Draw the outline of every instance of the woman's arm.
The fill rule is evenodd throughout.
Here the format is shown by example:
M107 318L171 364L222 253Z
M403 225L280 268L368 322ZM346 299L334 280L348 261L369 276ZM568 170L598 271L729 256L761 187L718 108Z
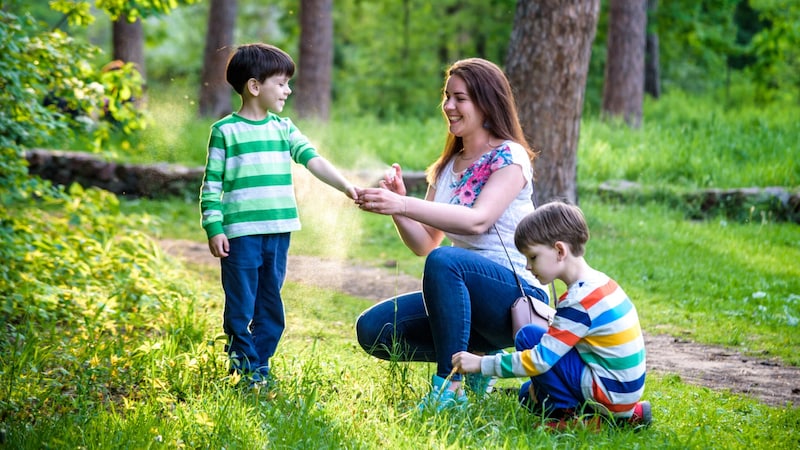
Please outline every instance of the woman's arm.
M360 192L359 203L363 209L382 214L392 215L401 237L408 247L418 255L425 255L441 243L445 232L468 235L483 233L497 221L525 185L526 181L519 165L513 164L496 171L490 176L472 207L432 202L435 192L430 188L424 200L400 195L388 189L382 188L366 189Z
M433 199L435 195L435 189L429 188L426 194L425 200L422 200L406 196L401 196L402 206L402 211L397 214L393 214L392 218L399 235L406 246L418 256L424 256L440 245L446 235L440 230L406 216L409 203L419 202L428 203L433 203Z

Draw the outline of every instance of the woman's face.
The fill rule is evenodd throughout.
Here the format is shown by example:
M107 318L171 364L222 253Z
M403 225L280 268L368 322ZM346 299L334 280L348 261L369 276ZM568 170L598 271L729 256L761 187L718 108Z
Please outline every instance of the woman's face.
M449 77L446 83L442 109L449 123L449 130L454 135L463 138L483 128L484 116L467 92L467 86L464 80L458 75L454 75Z

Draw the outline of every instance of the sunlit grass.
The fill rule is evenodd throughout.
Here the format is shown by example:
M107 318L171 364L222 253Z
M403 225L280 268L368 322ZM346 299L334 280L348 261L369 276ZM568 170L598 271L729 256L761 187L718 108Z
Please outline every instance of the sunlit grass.
M185 239L204 243L196 199L114 201L99 195L77 196L70 206L21 205L12 218L25 223L7 231L7 246L17 246L21 259L3 262L14 269L0 285L23 280L0 305L5 308L0 353L0 448L554 448L794 448L800 440L800 408L771 408L749 398L685 384L677 375L649 374L645 398L654 404L655 425L642 432L607 429L595 434L582 429L552 434L536 427L537 419L518 406L515 396L499 392L484 400L474 399L466 412L422 417L413 411L434 369L430 364L379 361L366 355L355 342L354 319L372 302L330 290L289 282L283 288L288 325L272 365L280 387L272 395L241 389L227 372L221 321L223 302L218 269L166 256L151 239ZM725 111L692 98L669 97L646 106L645 128L637 132L585 118L579 153L579 190L592 234L587 250L588 262L615 278L635 302L646 333L671 333L697 342L718 344L798 365L800 305L800 227L758 215L739 221L713 216L703 221L687 220L687 211L674 203L643 200L624 204L595 195L595 186L610 179L627 179L665 189L765 185L797 186L798 162L786 156L797 153L798 124L775 111ZM290 252L376 266L392 261L401 272L420 277L423 262L402 245L389 218L360 212L348 199L298 167L295 178L303 229L293 234ZM368 118L348 118L347 123L300 124L324 154L364 185L374 182L388 163L396 161L413 170L422 170L440 151L443 127L438 116L425 121L384 124ZM126 158L140 162L204 163L209 122L192 120L191 95L176 88L151 97L155 125L139 138L142 146ZM508 379L499 385L512 391L521 380ZM71 207L83 212L70 217Z

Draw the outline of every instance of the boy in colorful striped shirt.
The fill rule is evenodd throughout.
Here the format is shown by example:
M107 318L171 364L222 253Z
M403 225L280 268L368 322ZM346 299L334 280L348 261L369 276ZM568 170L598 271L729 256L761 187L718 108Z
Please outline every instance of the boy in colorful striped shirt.
M285 279L290 233L301 229L291 172L293 162L304 165L315 177L355 199L357 190L334 166L321 156L290 119L278 117L291 93L289 82L295 71L295 64L289 55L274 46L259 43L240 46L231 57L226 68L227 81L241 97L241 109L212 124L206 166L200 197L202 220L211 253L221 259L221 279L225 295L223 328L229 340L226 347L231 363L230 372L238 372L257 385L263 385L270 379L269 364L285 327L285 315L280 291Z
M532 409L543 413L549 426L560 428L582 414L599 414L613 418L616 423L647 425L651 422L650 402L640 400L644 391L646 370L645 347L636 309L622 289L606 275L590 267L583 257L589 233L583 214L578 207L560 202L553 202L541 206L524 218L515 230L515 245L527 259L527 268L544 286L559 278L568 289L557 302L555 316L548 330L530 324L520 329L514 339L517 352L480 357L466 352L453 354L453 365L463 373L481 373L486 376L513 377L530 376L520 391L520 400Z

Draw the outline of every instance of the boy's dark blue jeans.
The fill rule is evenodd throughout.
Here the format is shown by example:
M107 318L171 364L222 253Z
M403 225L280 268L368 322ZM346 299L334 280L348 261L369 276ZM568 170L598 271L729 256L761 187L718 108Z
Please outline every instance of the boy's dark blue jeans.
M565 411L578 411L586 401L581 385L582 376L587 364L582 360L578 351L573 347L548 371L540 375L532 377L520 387L519 398L521 403L533 411L541 413L545 416L556 418ZM531 324L523 327L519 330L515 338L515 347L517 351L531 349L539 343L548 330Z
M282 233L238 237L229 240L230 247L229 256L221 259L221 278L225 296L225 304L223 316L223 328L229 340L226 350L231 360L231 370L247 375L256 373L262 376L269 376L269 360L274 354L285 327L284 308L280 292L285 278L290 237L290 233Z

